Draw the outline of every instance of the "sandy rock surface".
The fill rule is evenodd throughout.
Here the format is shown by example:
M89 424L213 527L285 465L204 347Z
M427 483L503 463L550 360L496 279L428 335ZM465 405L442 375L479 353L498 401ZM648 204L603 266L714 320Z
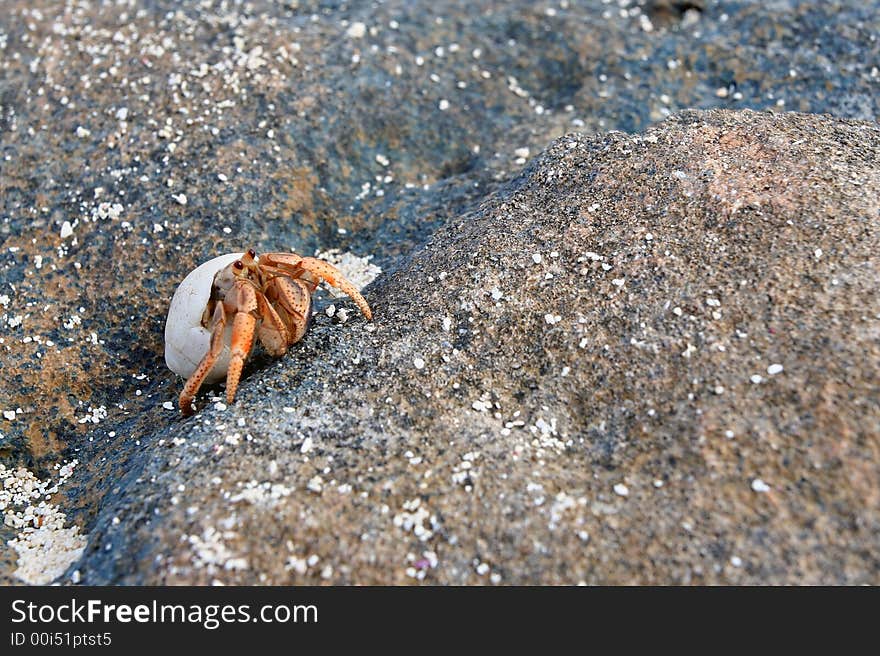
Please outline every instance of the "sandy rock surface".
M746 3L637 4L627 13L601 2L539 6L528 3L386 3L374 12L259 2L212 12L173 3L99 9L84 3L14 3L0 21L0 350L0 454L5 492L0 574L5 582L178 583L877 583L880 566L880 239L880 130L877 125L876 10L865 8ZM248 246L310 253L333 248L384 272L363 290L376 319L367 325L349 301L321 295L313 330L284 359L252 358L235 405L216 405L217 386L200 397L200 415L183 421L171 407L182 383L163 366L164 315L177 282L206 258Z

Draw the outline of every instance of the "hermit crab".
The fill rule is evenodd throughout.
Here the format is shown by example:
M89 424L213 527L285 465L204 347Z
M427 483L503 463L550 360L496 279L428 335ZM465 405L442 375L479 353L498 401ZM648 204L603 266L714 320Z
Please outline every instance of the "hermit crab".
M214 383L226 378L226 397L228 404L233 402L245 361L252 351L256 337L270 355L280 357L305 334L311 315L312 294L322 280L339 289L352 298L367 319L372 320L372 313L366 301L356 288L331 263L312 257L305 257L292 253L265 253L258 256L252 248L245 253L236 253L219 256L199 266L184 279L173 296L165 326L165 360L171 370L187 379L179 398L179 406L185 416L193 413L193 398L203 383Z

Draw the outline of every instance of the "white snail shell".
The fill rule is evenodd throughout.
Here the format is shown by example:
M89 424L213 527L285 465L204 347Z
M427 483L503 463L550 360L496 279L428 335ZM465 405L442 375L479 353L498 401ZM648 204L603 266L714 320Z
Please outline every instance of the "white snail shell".
M184 378L189 378L197 368L199 363L209 349L211 334L201 323L202 316L209 300L214 277L222 269L243 256L243 253L232 253L219 256L204 263L188 274L177 288L170 305L165 327L165 358L167 366L174 372ZM231 322L226 326L224 338L225 345L214 366L204 380L207 385L225 379L229 362L232 327Z

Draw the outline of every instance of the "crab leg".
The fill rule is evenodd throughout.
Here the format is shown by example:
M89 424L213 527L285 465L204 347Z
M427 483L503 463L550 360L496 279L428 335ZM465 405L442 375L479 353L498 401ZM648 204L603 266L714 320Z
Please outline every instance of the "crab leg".
M368 320L372 320L372 313L365 299L351 282L347 280L337 268L325 261L311 257L302 257L295 254L275 253L261 255L261 266L274 269L296 279L304 273L307 279L309 274L326 282L351 297L364 315Z
M276 305L288 328L288 344L294 344L302 338L308 326L311 303L311 292L308 286L300 279L292 279L286 276L279 276L268 281L266 293L268 298Z
M361 311L368 320L372 320L372 313L365 299L355 287L352 283L347 280L337 268L330 264L316 258L308 257L303 259L300 265L305 271L314 275L322 279L332 286L337 288L352 298Z
M281 357L287 350L288 344L292 343L287 326L279 314L262 293L258 293L256 297L260 314L262 318L258 331L259 340L270 354L275 357Z
M232 303L237 310L233 324L231 340L231 355L227 373L226 399L229 404L233 403L245 361L251 351L257 326L257 317L259 306L258 296L259 292L249 283L237 283L235 288L236 298L232 299Z
M224 343L223 337L226 324L226 314L222 303L217 303L211 322L212 328L212 335L209 350L203 357L195 371L188 379L179 397L179 406L184 416L193 414L192 402L204 379L211 370L223 349Z

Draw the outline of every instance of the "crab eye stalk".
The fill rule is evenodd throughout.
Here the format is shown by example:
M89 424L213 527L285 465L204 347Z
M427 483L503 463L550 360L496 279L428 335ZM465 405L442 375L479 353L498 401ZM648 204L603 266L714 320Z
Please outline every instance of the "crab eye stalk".
M248 249L247 253L251 258L255 258L256 257L256 253L254 249Z

